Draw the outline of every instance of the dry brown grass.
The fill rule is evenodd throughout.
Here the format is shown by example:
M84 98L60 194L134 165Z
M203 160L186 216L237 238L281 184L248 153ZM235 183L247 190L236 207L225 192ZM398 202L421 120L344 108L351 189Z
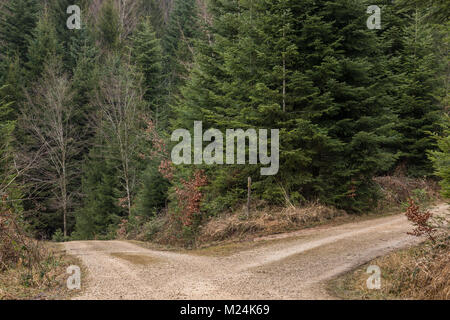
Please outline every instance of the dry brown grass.
M33 239L28 232L26 232L25 224L17 213L16 214L12 208L8 208L3 202L0 202L0 300L11 299L61 299L69 295L67 288L66 281L69 276L66 272L68 265L81 265L77 259L66 255L61 249L60 245L53 243L47 243Z
M287 198L287 207L274 206L260 200L252 200L251 212L248 218L244 206L237 210L228 210L217 216L202 221L198 229L192 227L186 235L182 229L175 227L171 222L170 216L167 211L159 215L154 219L138 227L132 232L128 232L127 238L142 241L150 241L154 244L178 248L198 248L213 244L250 240L256 237L288 232L308 227L332 223L349 222L359 219L366 219L383 215L395 214L403 210L408 198L414 197L418 203L431 202L438 197L438 186L433 180L415 179L395 176L377 177L374 181L379 185L385 198L378 207L362 215L347 215L345 211L314 203L299 207L294 207Z
M71 256L65 255L58 244L50 243L41 243L41 249L46 251L45 257L41 262L42 267L40 269L27 267L20 263L0 272L0 300L44 300L67 299L77 292L75 291L68 291L66 283L67 279L70 275L66 273L67 267L71 265L75 265L82 266L79 260ZM85 273L85 269L82 269L82 278Z
M343 277L333 280L330 284L330 289L331 293L341 298L348 299L416 299L439 300L450 300L450 254L449 247L450 243L447 238L446 244L432 245L430 243L393 253L387 256L376 259L353 272ZM367 289L366 282L369 276L366 272L368 265L376 265L380 267L382 272L381 290L371 290Z
M401 205L411 198L422 198L420 199L415 199L421 202L439 199L439 187L437 182L431 179L415 179L402 176L385 176L374 178L374 181L380 186L384 199L379 204L379 209L383 209L389 207Z
M241 240L248 239L253 237L281 233L315 225L341 217L347 216L345 211L332 208L317 204L312 204L300 208L292 206L285 208L267 208L263 210L252 210L248 219L245 215L245 210L238 211L234 213L213 218L204 224L200 230L197 240L197 244L218 242L233 239Z
M405 299L450 300L450 231L449 218L446 212L439 212L433 216L431 223L436 227L435 241L429 240L419 245L378 258L355 270L330 282L329 288L333 295L346 299ZM381 268L382 276L381 290L368 290L366 282L369 276L366 272L368 265L375 265Z
M210 218L202 223L190 241L191 245L187 245L182 233L171 226L168 214L158 216L153 220L148 222L134 235L127 239L140 242L151 242L150 248L162 250L174 250L200 248L211 245L249 240L262 236L284 233L328 223L352 222L356 217L348 215L345 211L317 204L312 204L301 207L288 206L290 207L269 206L265 203L253 201L250 216L246 217L246 211L244 205L240 210L224 212L223 214Z

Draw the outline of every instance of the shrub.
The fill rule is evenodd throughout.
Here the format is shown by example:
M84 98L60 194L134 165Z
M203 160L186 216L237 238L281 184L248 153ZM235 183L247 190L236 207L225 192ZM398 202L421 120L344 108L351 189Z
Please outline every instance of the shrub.
M41 263L45 257L45 252L39 245L38 241L34 240L26 234L20 218L11 208L7 208L2 201L0 204L0 271L21 265L31 270L36 269L42 270L43 267Z
M433 234L437 230L432 226L431 226L429 221L433 214L429 211L424 211L423 213L413 199L409 199L409 206L405 214L409 221L413 223L414 227L414 231L407 233L418 237L426 235L429 239L435 242L435 238L434 238Z
M61 229L59 229L53 234L52 239L52 241L57 242L62 242L66 241L66 238L65 238Z
M163 230L165 224L165 220L161 218L155 218L151 220L144 224L143 231L143 240L149 241L153 240L156 235Z

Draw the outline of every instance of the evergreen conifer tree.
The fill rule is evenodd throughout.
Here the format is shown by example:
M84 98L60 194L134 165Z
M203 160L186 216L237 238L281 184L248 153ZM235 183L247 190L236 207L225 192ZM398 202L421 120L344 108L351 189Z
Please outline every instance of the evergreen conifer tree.
M76 65L78 56L86 42L92 42L87 19L86 8L86 0L79 0L75 1L71 0L54 0L49 3L49 14L51 23L55 26L55 30L57 38L63 49L62 54L65 70L72 73ZM74 5L80 6L81 14L81 29L69 29L67 26L67 20L70 16L67 12L68 7Z
M1 99L0 102L0 197L6 194L8 182L10 166L11 156L12 143L13 139L13 132L15 125L14 117L13 113L14 111L11 106L13 101L8 101L5 99ZM0 88L0 92L6 89L6 86Z
M83 200L83 206L75 213L76 223L73 238L83 239L106 238L109 231L114 230L119 222L123 212L119 206L118 199L120 193L118 189L119 183L117 180L117 171L109 161L98 157L102 151L93 148L91 154L84 168L84 175L82 181L82 191L85 196Z
M22 65L27 59L29 40L34 30L38 20L39 5L39 1L35 0L17 0L13 1L8 1L4 6L0 15L0 41L2 45L1 55L18 56Z
M119 48L120 42L120 22L118 13L113 1L111 0L106 0L101 9L99 21L97 24L98 36L105 49L110 50L115 50Z
M439 66L433 48L433 36L431 28L423 21L424 14L419 10L412 10L408 19L408 25L404 28L402 46L400 51L399 68L401 76L399 83L400 92L396 106L394 110L399 118L399 125L397 129L402 136L401 144L397 145L401 155L399 161L407 167L408 173L414 176L422 176L432 173L432 166L427 157L426 152L435 148L435 143L430 133L439 131L439 120L441 116L442 108L437 97L438 95L436 90L439 86Z
M393 117L386 98L387 90L382 81L384 74L382 53L377 35L366 28L364 4L352 1L324 2L278 0L262 2L249 0L238 4L233 1L213 1L212 6L215 17L213 45L203 44L196 59L198 66L193 72L192 77L182 92L184 98L177 108L185 127L192 127L192 120L204 121L204 128L213 127L223 130L230 128L277 128L281 130L280 170L279 177L254 177L256 193L271 201L284 201L284 191L295 200L316 199L341 207L358 210L364 207L370 199L375 199L376 192L371 179L375 173L389 169L395 157L385 147L395 135ZM245 188L247 175L258 171L249 167L243 169L238 167L232 176L226 168L213 179L212 186L238 190Z
M162 59L162 50L160 42L157 38L149 19L144 19L138 26L132 39L132 46L131 50L132 54L132 59L137 66L144 77L143 85L145 89L145 93L144 97L149 104L153 112L155 121L159 124L160 120L164 121L167 114L164 114L163 88Z
M200 38L200 31L198 17L198 10L196 0L174 0L172 10L170 14L167 30L163 38L162 44L165 59L164 66L164 70L167 77L167 81L166 85L169 91L170 96L176 95L180 87L188 76L193 61L194 51L194 44L196 40Z
M33 37L30 42L28 51L26 67L28 72L28 79L32 81L36 80L41 74L46 64L52 59L60 57L63 51L63 49L57 38L56 34L55 27L50 20L48 14L44 14L38 21L36 28L33 32Z
M167 200L169 187L170 185L168 181L162 177L158 169L158 164L152 161L142 174L142 184L137 195L135 215L151 218L156 216L165 205Z
M444 135L438 138L438 150L431 152L430 158L433 162L436 171L436 175L442 179L440 183L441 187L442 187L441 192L445 198L450 199L450 117L447 113L443 120L444 124Z

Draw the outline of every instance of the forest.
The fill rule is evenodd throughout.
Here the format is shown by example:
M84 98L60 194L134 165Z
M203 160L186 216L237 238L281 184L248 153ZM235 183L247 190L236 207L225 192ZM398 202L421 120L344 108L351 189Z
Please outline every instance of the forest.
M444 196L450 197L449 28L450 1L282 0L0 0L0 209L13 212L36 238L62 240L112 239L145 231L146 241L163 227L176 240L192 242L202 224L210 218L242 206L247 202L249 177L251 177L251 200L278 206L318 203L354 214L364 213L376 207L383 196L374 178L392 175L439 181ZM171 136L176 129L186 129L194 134L194 123L202 121L203 130L214 128L224 133L229 129L279 129L279 169L275 175L260 175L263 164L229 164L224 162L175 165L170 156L176 143ZM368 8L371 4L380 7L380 28L368 28Z

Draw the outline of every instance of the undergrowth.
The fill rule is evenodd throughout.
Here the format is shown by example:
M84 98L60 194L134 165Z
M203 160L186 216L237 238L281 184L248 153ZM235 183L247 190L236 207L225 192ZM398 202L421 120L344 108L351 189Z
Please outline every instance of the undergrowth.
M75 263L74 258L65 256L59 249L57 244L44 243L34 239L28 235L19 216L11 209L0 203L0 300L7 299L58 299L68 295L65 282L67 278L66 269L69 265Z

